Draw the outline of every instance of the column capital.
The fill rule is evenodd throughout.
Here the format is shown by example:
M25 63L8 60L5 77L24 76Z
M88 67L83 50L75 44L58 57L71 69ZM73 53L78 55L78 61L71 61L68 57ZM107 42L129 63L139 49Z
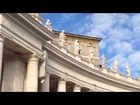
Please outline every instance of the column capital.
M31 54L26 54L21 56L25 58L29 61L27 62L34 61L38 62L40 58L39 59L38 55L35 53Z
M76 84L75 86L74 84L74 88L81 88L80 85Z
M39 58L36 53L32 53L34 54L30 54L29 57L30 58Z
M34 61L38 62L39 60L39 56L38 58L37 54L33 53L35 54L28 55L28 62L33 61Z
M60 78L58 81L59 84L66 84L66 80L64 78Z
M73 89L74 92L80 92L81 91L81 87L80 86L76 84Z

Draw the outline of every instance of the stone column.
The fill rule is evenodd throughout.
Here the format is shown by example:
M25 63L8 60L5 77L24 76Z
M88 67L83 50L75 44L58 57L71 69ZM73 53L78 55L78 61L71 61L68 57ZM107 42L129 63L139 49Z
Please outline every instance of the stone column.
M46 78L42 84L41 82L40 88L40 92L49 92L50 90L50 74L48 73L46 73Z
M25 92L30 92L28 91L33 92L37 92L38 90L38 67L39 59L36 54L33 54L29 56L28 64L27 67L27 71L25 84L24 89Z
M2 71L2 65L3 55L3 51L4 39L5 39L1 34L0 37L0 87L1 89L1 84L2 80L1 82L2 73L1 75Z
M81 92L81 87L79 85L75 85L74 90L73 88L73 92Z
M58 92L66 92L66 81L65 80L61 78L58 82Z

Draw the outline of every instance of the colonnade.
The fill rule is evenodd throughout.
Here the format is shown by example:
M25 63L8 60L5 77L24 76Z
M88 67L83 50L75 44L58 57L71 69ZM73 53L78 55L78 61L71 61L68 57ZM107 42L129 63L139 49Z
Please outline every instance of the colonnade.
M51 79L53 78L50 78L54 76L54 74L51 74L47 73L47 76L45 80L42 81L44 82L40 81L39 85L40 83L39 88L39 92L91 92L95 91L95 90L88 88L86 88L80 85L77 84L79 83L76 83L68 81L61 77L58 77L54 79L55 78Z
M27 72L25 76L27 77L25 77L24 90L22 90L26 92L30 91L37 92L38 90L38 69L39 59L36 54L30 54L32 55L28 55L27 70ZM6 38L2 35L0 33L0 84L2 84L2 69L3 55L4 43Z
M40 83L38 76L39 66L39 62L40 58L35 54L31 54L26 56L27 60L26 74L25 77L23 89L24 92L37 92L39 87L38 86L39 83L40 85L39 81ZM0 84L2 84L2 80L1 79L2 75L1 72L2 74L2 69L3 55L4 43L6 38L1 35L0 36ZM64 79L60 77L59 78L56 83L57 87L56 91L59 92L66 92L67 90L67 81ZM41 83L40 90L42 92L49 92L50 90L50 74L46 73L46 80L45 78L43 83ZM72 91L75 92L81 92L81 90L82 88L78 85L75 83L73 83L75 84L69 87L72 87ZM89 88L88 92L90 90Z
M58 92L66 92L66 81L64 79L60 79L58 83L57 93ZM81 87L77 85L76 84L73 88L73 92L81 92Z

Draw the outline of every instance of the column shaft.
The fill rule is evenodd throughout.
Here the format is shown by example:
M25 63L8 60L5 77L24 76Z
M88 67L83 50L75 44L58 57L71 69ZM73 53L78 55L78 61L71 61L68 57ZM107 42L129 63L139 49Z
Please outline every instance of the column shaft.
M60 79L58 83L58 92L66 92L66 81L62 79Z
M38 90L38 64L39 60L37 56L34 54L32 55L31 55L28 61L27 69L26 80L24 90L26 92L30 91L35 92L39 91Z

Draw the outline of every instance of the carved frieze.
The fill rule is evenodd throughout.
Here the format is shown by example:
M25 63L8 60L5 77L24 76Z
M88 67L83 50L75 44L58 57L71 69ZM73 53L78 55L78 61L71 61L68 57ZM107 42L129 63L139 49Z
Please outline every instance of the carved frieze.
M11 31L18 35L18 36L22 38L31 44L35 46L40 49L41 49L41 45L42 47L41 43L42 42L40 42L36 39L30 35L28 35L30 34L24 31L16 25L9 21L8 19L2 18L2 25L3 25Z

